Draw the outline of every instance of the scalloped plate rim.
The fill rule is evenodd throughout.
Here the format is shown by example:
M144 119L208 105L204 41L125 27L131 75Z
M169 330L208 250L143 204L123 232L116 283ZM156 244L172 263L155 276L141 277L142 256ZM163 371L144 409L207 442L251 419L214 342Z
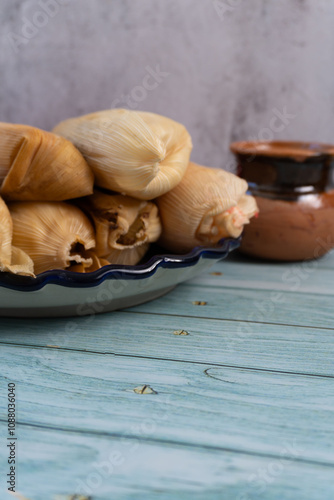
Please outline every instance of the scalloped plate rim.
M81 288L94 287L99 285L107 279L144 279L150 277L160 268L171 268L195 266L198 261L202 258L219 260L224 258L232 251L240 246L241 237L237 238L223 238L216 247L202 246L198 246L194 248L188 253L183 255L175 254L165 254L152 256L149 261L143 264L134 266L118 265L107 265L96 271L85 274L63 270L52 270L41 273L35 278L12 275L8 273L4 273L0 274L0 287L25 293L27 292L39 290L50 284L66 287L77 288Z

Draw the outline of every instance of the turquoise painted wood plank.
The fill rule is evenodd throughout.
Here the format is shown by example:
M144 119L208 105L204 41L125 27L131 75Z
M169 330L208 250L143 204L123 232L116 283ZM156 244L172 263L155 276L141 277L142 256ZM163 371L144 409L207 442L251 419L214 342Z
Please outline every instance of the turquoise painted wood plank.
M291 266L302 263L303 261L297 262L282 262L266 260L254 258L246 255L238 251L234 251L228 255L228 258L224 260L229 264L238 263L242 262L251 265L255 264L259 264L262 266L270 267ZM317 262L318 267L322 269L334 269L334 250L332 250L320 258L316 259L312 261L304 261L305 262Z
M263 457L216 450L148 442L140 440L113 438L101 435L85 435L74 433L20 426L18 430L19 444L18 490L32 500L56 500L55 495L89 494L92 500L226 500L330 500L334 497L333 468L293 461L300 451L298 443L280 442L280 457ZM6 458L5 446L0 446L0 459L2 464ZM12 496L4 494L5 499L12 500ZM2 474L0 482L3 488L4 478Z
M334 250L332 250L329 252L321 258L316 260L319 262L319 267L329 269L333 269L334 267Z
M25 348L2 345L0 354L1 374L1 384L4 389L9 381L14 381L17 385L18 422L89 432L100 432L110 435L128 435L142 438L227 449L243 452L279 455L283 442L296 442L303 451L296 459L334 464L334 386L332 378L246 370L171 361L84 353L72 351ZM158 394L137 394L132 390L147 383ZM7 391L3 390L0 395L3 422L6 420Z
M334 300L333 296L298 293L232 288L223 289L217 288L187 286L183 284L165 296L154 301L129 309L136 312L150 312L150 313L231 320L264 323L292 325L310 327L334 328ZM207 302L203 306L193 304L197 301Z
M291 264L282 264L270 265L256 262L232 261L232 263L226 261L222 261L216 264L209 270L195 278L187 282L188 285L197 286L224 287L231 287L268 290L279 290L291 292L334 295L334 269L324 269L319 267L319 261L315 261ZM222 273L219 275L214 273Z
M6 343L33 346L57 346L61 348L122 355L178 360L200 363L205 363L311 374L334 375L334 331L321 329L217 320L124 312L116 312L88 318L78 318L51 320L2 319L1 324L0 343ZM185 330L189 335L173 335L174 330Z
M253 288L274 289L290 291L334 294L334 250L321 258L312 261L294 262L290 263L265 261L248 257L236 252L229 255L228 258L221 261L216 264L208 271L188 282L188 284L213 286L235 286ZM213 276L214 272L222 273L222 276Z

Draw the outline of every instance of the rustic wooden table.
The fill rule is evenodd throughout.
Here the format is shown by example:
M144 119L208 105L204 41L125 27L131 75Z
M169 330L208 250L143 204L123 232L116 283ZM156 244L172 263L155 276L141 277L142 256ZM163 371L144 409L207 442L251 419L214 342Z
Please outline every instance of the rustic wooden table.
M217 264L207 273L178 287L167 296L135 308L89 318L48 320L1 319L1 436L1 491L6 491L7 455L7 382L16 383L17 425L17 490L30 500L76 499L89 497L93 500L137 499L315 500L333 500L334 493L334 258L333 254L318 261L301 264L267 264L233 256ZM2 492L1 498L13 498Z

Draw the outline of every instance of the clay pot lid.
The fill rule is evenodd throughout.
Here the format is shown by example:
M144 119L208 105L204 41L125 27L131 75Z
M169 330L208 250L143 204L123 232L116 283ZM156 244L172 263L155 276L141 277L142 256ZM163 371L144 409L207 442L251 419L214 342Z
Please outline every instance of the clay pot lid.
M243 155L250 155L285 158L290 158L296 161L302 161L312 157L318 157L324 155L334 155L334 145L325 144L314 142L290 141L240 141L238 142L233 142L230 146L231 151L236 154Z

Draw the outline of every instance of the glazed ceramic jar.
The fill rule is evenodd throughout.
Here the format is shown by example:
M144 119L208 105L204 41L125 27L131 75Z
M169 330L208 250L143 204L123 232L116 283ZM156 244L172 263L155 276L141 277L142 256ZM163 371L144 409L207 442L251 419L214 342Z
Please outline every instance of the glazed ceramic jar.
M334 247L334 192L331 188L331 166L334 153L334 146L315 143L273 141L263 142L237 142L231 144L231 151L236 155L238 162L238 175L247 180L251 194L255 196L259 209L258 219L253 219L249 225L245 227L240 250L252 256L274 260L295 261L313 259L321 256Z

